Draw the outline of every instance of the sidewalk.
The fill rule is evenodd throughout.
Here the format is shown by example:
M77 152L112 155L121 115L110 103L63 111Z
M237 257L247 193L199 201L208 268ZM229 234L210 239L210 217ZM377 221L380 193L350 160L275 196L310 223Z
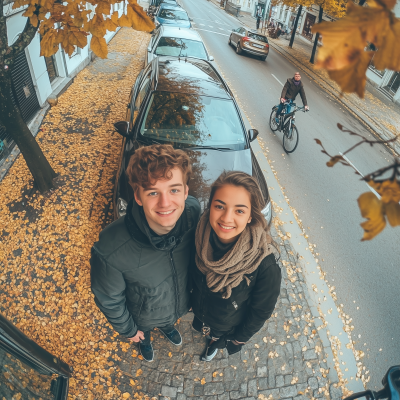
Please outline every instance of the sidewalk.
M356 94L342 94L338 85L328 77L328 73L324 70L315 70L313 65L309 61L312 49L312 43L308 43L296 36L292 49L288 47L289 41L282 38L274 39L268 38L269 42L272 47L305 73L339 101L358 117L371 130L384 140L391 139L396 135L400 135L400 106L394 103L372 85L367 82L365 94L365 99L360 99ZM255 29L255 20L250 13L245 12L241 12L238 20L252 29ZM398 154L400 154L400 136L395 143L390 143L389 146ZM216 0L212 0L215 4L219 6L219 4Z
M123 28L109 44L109 59L97 59L78 75L73 83L60 98L57 106L48 111L37 138L55 168L64 178L65 184L49 198L28 195L32 182L24 160L20 155L0 184L0 218L3 222L0 246L0 263L5 266L0 272L0 311L35 341L73 366L74 376L70 384L70 398L75 399L97 399L157 398L183 400L290 399L301 400L331 396L333 400L341 399L341 390L328 381L328 369L319 332L312 318L304 276L289 240L290 236L277 226L273 228L273 235L281 250L280 264L283 274L282 290L274 315L238 355L229 356L222 350L212 363L200 363L199 358L206 340L190 328L191 313L178 322L184 342L182 347L175 347L154 332L155 362L143 362L135 346L114 332L94 303L90 288L90 249L103 226L111 222L113 188L122 139L113 132L112 122L123 118L130 89L142 65L150 35Z

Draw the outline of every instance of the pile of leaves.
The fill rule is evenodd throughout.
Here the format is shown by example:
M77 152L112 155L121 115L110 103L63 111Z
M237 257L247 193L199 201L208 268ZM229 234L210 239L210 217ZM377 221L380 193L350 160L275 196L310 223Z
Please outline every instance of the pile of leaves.
M95 399L123 398L114 384L118 376L114 362L119 360L118 354L127 344L119 341L102 314L95 305L90 288L90 250L103 226L111 221L113 213L112 198L115 178L123 138L114 131L112 123L124 119L130 90L141 67L150 35L123 28L110 43L109 50L115 56L107 60L98 59L76 77L74 82L59 99L58 105L50 110L36 138L55 171L60 174L62 185L47 197L32 191L33 181L23 157L19 156L9 172L0 184L0 266L0 312L28 336L50 352L62 359L75 369L70 385L71 398Z

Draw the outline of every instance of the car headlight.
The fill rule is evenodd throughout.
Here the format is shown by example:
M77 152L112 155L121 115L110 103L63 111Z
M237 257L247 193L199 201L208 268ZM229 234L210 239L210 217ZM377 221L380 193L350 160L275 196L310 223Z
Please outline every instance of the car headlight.
M265 208L262 210L262 214L263 214L268 224L269 226L272 220L272 211L271 202L269 201Z
M126 215L127 206L128 204L124 199L120 198L118 198L117 203L117 213L118 217L122 217L122 216Z

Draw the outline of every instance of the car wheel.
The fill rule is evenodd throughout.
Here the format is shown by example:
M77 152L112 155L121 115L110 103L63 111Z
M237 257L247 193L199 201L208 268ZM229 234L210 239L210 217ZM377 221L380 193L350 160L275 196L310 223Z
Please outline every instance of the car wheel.
M240 45L240 42L238 42L236 48L236 53L238 54L242 54L242 50L243 51Z
M259 58L263 61L265 61L267 57L268 56L262 56Z
M231 40L231 36L229 36L228 44L231 46L232 44Z

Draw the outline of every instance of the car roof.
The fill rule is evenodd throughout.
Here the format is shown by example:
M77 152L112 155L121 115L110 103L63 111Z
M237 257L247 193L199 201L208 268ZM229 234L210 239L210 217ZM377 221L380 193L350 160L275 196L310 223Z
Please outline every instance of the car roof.
M162 31L161 36L164 37L183 38L200 41L202 42L201 36L198 33L198 32L192 29L188 28L171 27L171 26L162 25Z
M223 98L228 99L232 98L230 91L218 73L210 63L204 60L192 58L179 58L168 56L161 56L152 61L153 67L158 69L158 73L156 91L177 92Z
M166 9L177 10L184 11L186 14L186 10L182 8L182 7L177 4L165 3L161 3L160 7L160 11L162 9Z

